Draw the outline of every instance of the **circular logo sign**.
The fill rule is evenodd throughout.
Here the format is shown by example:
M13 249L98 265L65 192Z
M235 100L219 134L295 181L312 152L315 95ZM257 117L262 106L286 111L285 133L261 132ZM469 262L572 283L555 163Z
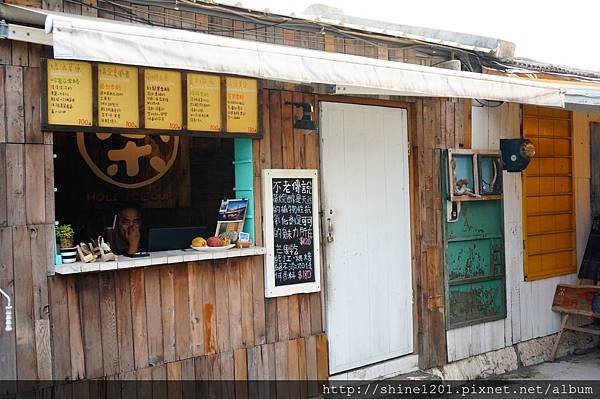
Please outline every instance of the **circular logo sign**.
M87 133L77 133L77 145L81 155L96 176L109 183L123 188L134 189L146 186L156 181L166 174L176 160L179 144L179 136L97 133L93 134Z

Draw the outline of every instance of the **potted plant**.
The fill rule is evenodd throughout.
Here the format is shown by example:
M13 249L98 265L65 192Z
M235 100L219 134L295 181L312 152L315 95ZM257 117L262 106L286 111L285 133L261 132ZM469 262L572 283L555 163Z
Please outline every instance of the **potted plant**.
M76 261L77 252L73 242L74 236L74 231L70 224L62 225L57 225L55 228L55 233L58 240L59 244L60 251L63 263L72 263Z
M61 249L66 248L74 248L73 240L74 236L74 231L70 224L65 225L63 224L56 226L55 230L56 236L59 241L59 246Z

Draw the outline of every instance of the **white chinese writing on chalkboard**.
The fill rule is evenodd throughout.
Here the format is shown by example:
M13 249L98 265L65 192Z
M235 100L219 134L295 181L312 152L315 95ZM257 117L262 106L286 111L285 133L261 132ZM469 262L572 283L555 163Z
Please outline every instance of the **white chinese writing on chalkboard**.
M314 231L313 208L313 182L311 178L272 178L273 206L274 261L275 277L275 286L303 283L315 281L314 264Z

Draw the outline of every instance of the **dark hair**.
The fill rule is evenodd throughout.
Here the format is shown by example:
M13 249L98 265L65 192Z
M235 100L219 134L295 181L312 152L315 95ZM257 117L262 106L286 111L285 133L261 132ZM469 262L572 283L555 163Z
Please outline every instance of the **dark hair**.
M121 213L121 212L127 209L132 209L136 211L141 215L143 214L141 207L137 203L131 202L127 202L129 203L122 203L117 209L116 213L119 218Z

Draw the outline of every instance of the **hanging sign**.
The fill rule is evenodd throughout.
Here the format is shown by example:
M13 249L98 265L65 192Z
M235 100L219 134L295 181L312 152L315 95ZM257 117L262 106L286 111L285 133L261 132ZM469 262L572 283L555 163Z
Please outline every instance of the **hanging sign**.
M222 129L221 118L221 80L219 76L193 73L187 74L187 124L188 130L197 131L214 131L218 132Z
M91 64L77 61L48 60L47 69L47 119L49 124L71 126L92 126L93 119L92 92L92 71Z
M98 126L103 127L128 128L139 128L138 82L138 68L107 64L98 64Z
M181 79L181 73L173 71L149 69L144 70L144 95L145 127L149 129L182 130L182 102Z
M258 100L257 81L253 79L227 77L226 80L227 132L252 133L257 133L258 117Z
M112 64L48 59L43 61L44 88L42 114L42 129L50 131L64 131L127 134L148 134L217 137L261 137L257 127L261 125L259 111L258 81L253 79L192 72Z
M265 297L272 297L320 291L320 271L318 207L318 191L317 170L299 170L265 169L263 173L264 207L263 214L265 227L265 241L267 252L265 259Z

